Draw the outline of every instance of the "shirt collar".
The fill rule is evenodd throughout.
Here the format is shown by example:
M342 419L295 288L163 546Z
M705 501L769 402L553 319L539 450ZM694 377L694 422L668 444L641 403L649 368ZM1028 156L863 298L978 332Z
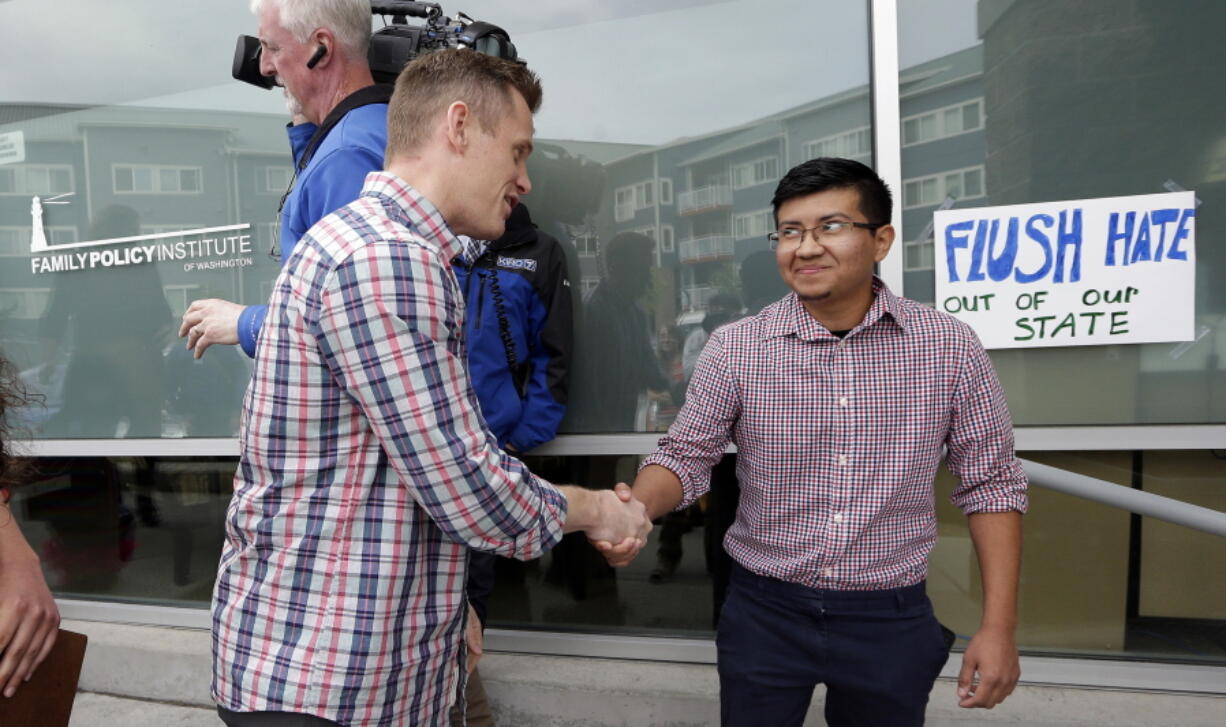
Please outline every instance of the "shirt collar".
M762 339L794 335L803 340L815 340L832 335L808 313L794 291L793 292L764 311L765 318ZM874 300L862 321L856 328L866 328L887 317L905 329L906 313L901 301L878 276L873 276Z
M466 248L464 241L452 232L439 210L419 192L404 180L389 172L377 171L367 174L361 196L375 198L380 201L392 220L401 223L412 230L425 241L437 247L444 260L449 261L464 253Z

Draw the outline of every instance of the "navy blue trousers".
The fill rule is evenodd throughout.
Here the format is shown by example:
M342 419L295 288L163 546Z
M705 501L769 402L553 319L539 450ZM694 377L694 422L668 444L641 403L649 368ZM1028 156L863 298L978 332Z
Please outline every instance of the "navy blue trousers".
M826 684L825 716L828 726L910 727L922 725L929 694L949 654L953 636L937 622L923 583L896 589L872 591L841 591L816 589L754 574L734 563L729 594L720 618L717 637L722 723L724 727L802 726L816 684Z

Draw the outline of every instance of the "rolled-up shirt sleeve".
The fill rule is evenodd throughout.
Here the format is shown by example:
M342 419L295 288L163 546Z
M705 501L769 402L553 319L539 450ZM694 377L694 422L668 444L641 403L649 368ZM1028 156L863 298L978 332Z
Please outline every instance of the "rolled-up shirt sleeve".
M414 499L449 538L474 548L520 559L537 557L560 540L566 515L566 498L552 485L532 475L524 464L502 451L482 420L455 337L459 335L457 291L449 283L450 274L436 253L414 244L364 246L335 268L324 285L316 332L325 364L347 393L358 402L392 467Z
M686 401L665 436L658 441L658 450L644 459L642 466L659 465L673 472L682 481L683 497L678 510L688 506L709 489L711 469L724 454L741 410L741 398L729 366L722 336L718 330L709 339L698 359L687 390Z
M1028 505L1026 475L1016 455L1013 428L1004 392L990 359L973 333L968 333L966 362L954 392L947 439L947 465L959 481L951 495L951 502L967 515L979 513L1026 512Z

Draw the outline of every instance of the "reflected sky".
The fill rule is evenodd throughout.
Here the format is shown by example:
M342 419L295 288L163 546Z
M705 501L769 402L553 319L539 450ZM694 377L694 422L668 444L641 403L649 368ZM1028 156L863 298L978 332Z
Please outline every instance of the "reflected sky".
M447 13L461 12L506 27L523 56L543 78L547 96L536 125L542 137L653 144L739 124L835 92L868 83L868 24L866 4L841 0L760 0L756 2L687 0L546 0L528 5L500 0L460 0L442 5ZM36 0L16 0L0 5L0 26L22 30L8 35L0 64L0 102L112 104L284 113L279 91L265 92L229 79L235 36L256 29L245 0L170 5L161 0L123 0L112 4L72 0L56 4L56 14Z

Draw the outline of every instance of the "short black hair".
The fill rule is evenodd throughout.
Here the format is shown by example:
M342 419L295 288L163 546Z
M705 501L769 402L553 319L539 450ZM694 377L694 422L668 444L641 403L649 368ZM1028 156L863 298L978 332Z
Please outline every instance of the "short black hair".
M892 195L887 185L870 167L851 159L832 157L820 157L803 162L789 170L777 186L772 202L775 222L778 223L778 214L780 206L789 200L832 189L854 188L859 192L859 209L871 224L890 224L892 216Z
M609 270L623 271L626 267L635 263L646 253L654 251L655 244L652 239L643 234L635 232L622 232L615 236L609 243L605 250L605 260Z

